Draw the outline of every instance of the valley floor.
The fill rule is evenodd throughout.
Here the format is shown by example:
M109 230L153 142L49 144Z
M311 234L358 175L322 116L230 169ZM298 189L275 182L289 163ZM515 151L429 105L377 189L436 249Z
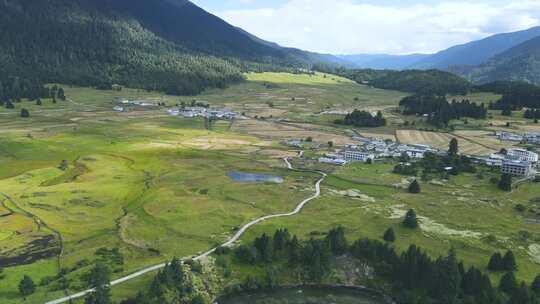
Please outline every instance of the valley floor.
M463 174L448 181L433 180L425 182L419 195L407 194L403 187L409 183L406 178L392 173L393 163L389 161L371 165L355 164L339 167L316 164L308 159L333 151L323 146L330 141L338 147L350 142L355 134L444 146L450 138L457 137L467 151L486 153L499 150L504 145L489 136L493 130L506 129L506 120L513 120L510 130L538 130L534 125L519 117L504 118L494 113L490 121L455 122L456 131L452 133L403 129L402 122L418 118L403 117L393 111L405 93L381 90L359 85L332 75L296 75L267 73L247 75L248 81L224 90L210 91L196 97L177 97L130 89L119 91L100 91L87 88L66 88L68 100L55 105L46 99L41 107L25 100L14 110L0 109L0 263L3 269L0 291L0 303L22 303L17 286L23 275L28 273L39 287L24 303L40 303L65 296L62 284L67 283L69 294L86 288L84 277L96 260L102 260L112 268L116 278L172 258L194 256L224 242L244 224L264 215L288 212L313 192L313 186L319 174L287 170L282 158L291 157L295 168L305 167L325 171L330 175L322 184L322 196L309 203L299 215L259 223L246 232L241 241L249 241L262 233L285 227L304 239L339 225L344 226L350 239L366 237L379 239L388 227L394 227L398 236L396 246L400 250L415 242L434 256L443 255L452 247L469 264L485 270L490 254L511 248L517 254L520 279L530 281L540 272L540 226L525 220L537 215L515 211L517 203L535 211L540 201L539 184L524 184L512 193L501 192L489 180L499 174L482 168L483 176ZM193 101L229 108L245 115L246 120L208 122L200 118L183 118L166 115L166 107ZM329 111L349 111L355 108L384 111L390 122L385 128L357 129L333 125L336 114L323 114ZM226 175L231 172L257 173L283 177L283 183L237 183ZM153 277L149 275L113 287L113 296L118 300L131 296ZM126 112L112 111L120 98L149 100L166 106L132 107ZM297 158L298 148L284 146L282 141L308 138L322 146L306 152L305 158ZM400 221L408 208L415 208L421 218L421 229L414 232L401 228ZM31 118L22 120L16 113L23 106L30 110ZM60 270L65 274L65 283L56 276ZM485 101L495 96L470 96ZM236 277L247 275L239 270Z

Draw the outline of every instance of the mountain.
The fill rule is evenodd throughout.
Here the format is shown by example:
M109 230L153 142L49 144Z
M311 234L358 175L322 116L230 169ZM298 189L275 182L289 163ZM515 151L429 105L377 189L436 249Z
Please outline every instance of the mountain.
M520 44L536 37L540 36L540 27L535 27L527 30L509 33L497 34L481 40L471 42L466 44L458 45L442 51L423 59L408 67L415 69L438 69L447 70L454 66L475 66L484 63L495 56L504 52Z
M457 72L474 81L480 83L484 83L496 81L522 81L535 84L540 84L540 37L537 37L512 48L496 56L479 66Z
M422 60L430 56L426 54L397 55L377 54L359 54L355 55L341 55L335 56L347 62L347 66L354 68L369 69L379 69L402 70L417 63Z
M242 71L248 69L307 68L320 60L333 60L330 57L264 43L186 0L1 0L0 5L0 65L3 73L0 77L15 76L26 78L36 78L46 82L59 82L82 85L101 86L117 83L134 87L163 90L173 94L196 94L206 88L223 87L243 79Z

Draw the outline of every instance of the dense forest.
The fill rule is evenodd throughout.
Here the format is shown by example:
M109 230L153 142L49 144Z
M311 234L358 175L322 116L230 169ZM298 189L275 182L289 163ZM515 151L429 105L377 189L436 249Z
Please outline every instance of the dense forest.
M249 276L236 286L229 286L229 291L250 290L280 286L282 277L295 278L300 284L319 283L329 276L336 267L336 257L346 257L357 262L369 265L381 287L380 280L384 280L389 284L385 291L393 296L396 302L404 304L419 303L444 304L536 304L540 293L540 276L530 285L518 282L513 273L517 268L513 254L509 252L496 263L492 261L486 261L486 265L496 266L506 271L497 287L493 285L488 275L473 266L467 269L452 250L445 256L434 259L416 245L411 245L405 252L399 253L390 244L398 237L391 228L384 235L385 242L376 240L360 239L350 244L345 235L344 228L338 227L328 232L324 238L301 241L284 229L277 230L273 236L263 234L250 243L239 246L232 251L228 248L220 248L217 252L217 261L223 260L223 256L230 256L239 264L255 266L266 270L259 276ZM150 287L135 298L123 302L133 304L206 303L207 299L194 288L190 288L188 276L178 260L174 259L169 265L156 276ZM404 228L418 229L417 219L414 210L409 210L403 221ZM195 262L188 262L190 271L196 271L201 267ZM231 267L218 262L219 267ZM501 254L494 254L495 259Z
M455 100L449 103L446 97L431 95L414 95L403 98L400 102L400 106L403 110L403 114L408 115L428 115L428 123L441 127L447 126L451 120L466 117L480 119L485 119L487 115L487 109L484 104L477 104L468 100L463 100L459 102Z
M335 122L336 124L347 125L358 127L378 127L386 125L386 120L383 116L382 112L378 111L375 117L372 113L365 111L360 111L355 109L354 111L346 115L344 119L336 120Z
M503 95L501 99L492 104L492 108L502 110L508 107L514 110L519 110L524 107L533 108L540 108L540 87L529 83L521 82L503 81L499 81L478 86L474 89L484 92L490 92Z
M101 0L45 0L41 1L23 0L2 0L0 4L0 26L3 30L0 40L0 63L3 75L39 80L43 82L63 83L106 88L116 84L152 90L160 90L171 94L194 95L207 88L221 88L243 80L242 71L292 71L298 69L309 69L314 62L326 62L337 66L336 57L283 47L259 39L206 12L189 1L177 0L119 0L115 1Z
M418 94L438 95L443 96L448 94L461 95L465 95L472 89L472 85L466 80L458 76L446 72L435 70L413 70L399 71L383 70L361 69L356 69L334 68L321 65L317 65L313 68L321 72L332 73L347 78L362 84L368 84L374 87L382 89L396 90Z
M62 1L58 0L38 1L19 1L8 0L0 2L0 27L4 30L0 37L0 64L3 68L4 75L33 79L38 79L43 82L58 82L90 86L101 86L105 84L117 83L132 87L163 90L173 94L195 94L208 87L221 87L243 80L240 68L222 59L187 52L180 47L157 36L144 28L135 20L112 12L107 14L81 1Z
M34 100L38 98L47 98L51 97L51 90L43 85L40 81L36 80L26 79L18 77L5 77L5 75L0 75L0 102L4 103L11 102L17 102L24 98L31 100Z

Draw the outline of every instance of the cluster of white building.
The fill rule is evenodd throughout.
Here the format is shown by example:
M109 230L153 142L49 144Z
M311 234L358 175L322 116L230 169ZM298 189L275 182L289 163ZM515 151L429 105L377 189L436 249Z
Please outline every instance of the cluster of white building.
M384 158L400 157L404 154L408 155L411 159L422 159L428 152L445 156L446 152L438 150L426 145L413 145L401 144L387 140L358 137L353 137L353 139L359 143L345 145L347 146L338 154L328 154L318 160L322 163L338 164L340 165L350 162L369 162Z
M203 107L187 107L183 108L172 108L167 110L167 113L172 116L181 116L186 118L201 117L216 119L223 119L227 120L229 119L233 119L237 117L237 113L227 109L211 109Z
M538 164L539 156L537 153L523 149L514 148L509 150L508 150L506 154L496 153L487 158L480 158L486 165L500 168L502 173L507 173L515 176L526 177L531 177L537 174L535 168Z
M540 133L526 133L522 135L509 132L499 131L497 131L495 135L498 139L502 141L523 142L527 143L540 145Z
M431 153L442 156L446 155L447 152L433 148L427 145L414 144L414 145L401 144L387 140L353 137L359 144L347 144L343 150L336 154L327 154L323 157L319 158L319 162L324 163L338 165L343 165L352 162L370 162L384 158L395 158L406 154L412 159L420 159L424 158L426 153ZM508 150L506 154L495 153L488 157L479 157L473 156L474 159L487 165L500 168L501 172L510 174L521 177L531 177L537 174L536 167L539 162L539 154L524 149L514 148Z

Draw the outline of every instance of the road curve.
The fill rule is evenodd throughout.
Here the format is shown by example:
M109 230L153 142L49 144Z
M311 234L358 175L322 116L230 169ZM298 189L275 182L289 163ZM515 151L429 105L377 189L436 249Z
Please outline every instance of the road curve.
M275 218L291 216L299 214L306 204L320 196L321 192L320 186L327 176L324 172L305 170L307 172L314 172L320 174L321 178L315 183L315 193L298 204L296 208L292 212L280 214L267 215L254 220L244 225L227 241L220 246L216 247L193 258L193 260L199 260L208 257L220 247L226 247L231 246L242 237L248 229L257 224L264 221ZM167 263L162 263L141 270L113 281L109 284L112 286L117 285L165 267ZM89 289L84 291L52 301L47 302L44 304L59 304L83 297L95 290L93 289ZM288 158L284 158L285 164L289 170L295 170L290 162Z

